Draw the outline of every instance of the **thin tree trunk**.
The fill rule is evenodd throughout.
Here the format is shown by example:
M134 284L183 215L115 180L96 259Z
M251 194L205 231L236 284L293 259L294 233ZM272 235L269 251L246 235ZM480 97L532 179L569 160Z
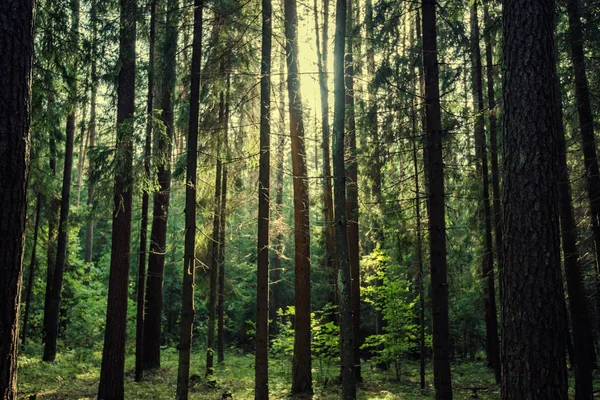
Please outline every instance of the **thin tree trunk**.
M179 355L176 400L188 400L190 361L192 338L192 330L195 312L194 299L196 208L197 159L199 104L202 45L202 22L203 0L194 0L194 23L192 51L190 102L187 149L186 194L185 223L185 241L181 322L180 328Z
M477 159L477 168L481 177L482 189L482 198L484 217L484 255L482 259L482 270L486 334L486 350L488 367L494 370L496 383L500 384L501 372L499 353L499 344L493 260L492 217L489 196L489 183L487 150L485 132L482 67L479 37L478 6L477 0L473 0L471 7L471 36L473 79L473 91L474 107L476 111L475 130L475 140Z
M85 97L83 101L83 111L80 126L81 124L80 133L80 141L78 158L77 175L77 191L75 204L78 208L80 204L83 170L85 163L86 154L89 140L89 132L86 128L87 109L88 99L88 93L87 89L88 85L87 75L86 74L85 87Z
M88 156L88 196L87 203L90 213L87 218L86 237L84 253L84 258L87 264L93 262L93 247L94 217L93 213L94 199L94 192L93 177L95 170L94 162ZM92 50L91 65L91 90L89 131L89 148L94 148L96 136L96 116L97 94L98 81L97 66L97 58L96 50ZM97 45L97 0L92 0L90 15L90 22L92 26L92 49L96 49Z
M138 382L142 380L144 367L154 354L145 347L145 340L144 336L145 324L144 318L145 296L146 274L146 258L149 202L149 195L148 190L144 189L142 195L142 201L138 266L136 319L135 381ZM156 39L156 24L157 0L152 0L150 7L150 29L148 78L147 101L147 110L146 133L144 151L144 179L151 180L150 164L152 141L153 114L154 110L154 93L155 87L154 78Z
M575 400L588 400L593 398L592 370L594 369L595 353L594 339L590 322L589 304L585 294L583 269L579 260L578 237L578 230L573 207L569 171L567 165L567 149L564 128L562 121L562 98L559 84L557 84L558 102L557 114L560 118L557 124L557 135L558 153L560 214L561 237L564 259L564 264L569 302L568 302L573 330L574 345L572 362L575 370Z
M354 337L358 337L360 326L360 277L359 254L359 229L358 220L359 216L358 203L358 172L356 138L355 104L354 93L354 63L353 59L354 43L353 38L355 34L354 21L353 0L347 0L346 25L346 33L347 37L345 59L345 96L346 110L345 114L347 127L345 138L347 146L346 172L345 177L347 196L348 253L351 278L351 294ZM360 380L360 367L356 367L354 371L358 380ZM357 364L361 363L359 357L353 361Z
M283 221L282 217L283 203L284 152L286 139L285 130L285 79L284 75L285 69L285 55L282 51L280 59L279 102L279 124L278 128L280 133L275 161L276 167L275 200L275 214L274 218L276 229L276 234L274 240L273 257L271 269L271 277L270 288L271 292L270 305L270 319L277 322L277 312L283 305L281 304L280 283L282 274L281 265L281 260L283 249L283 238L282 227ZM270 330L273 333L278 324L274 324Z
M27 345L27 338L29 317L31 305L32 290L37 263L36 254L38 239L41 205L42 200L41 193L38 193L36 203L35 221L33 241L30 265L29 269L27 286L25 298L25 311L23 320L22 339L22 345Z
M502 395L504 399L567 399L567 375L565 357L565 321L562 304L563 293L560 262L559 209L557 150L557 103L554 35L555 19L555 5L551 2L532 2L525 0L503 0L503 35L504 39L503 76L504 133L503 148L504 264L502 272Z
M500 186L500 177L498 155L498 143L497 132L498 126L496 112L496 105L494 85L494 70L492 44L491 36L492 22L489 16L488 7L488 0L484 0L484 20L486 32L485 38L486 68L488 103L490 130L490 147L491 163L493 210L494 218L494 229L495 253L497 261L497 271L500 272L503 264L502 259L503 239L502 241L502 216ZM499 290L502 293L500 282L498 280Z
M118 168L115 174L110 276L109 281L106 325L99 388L98 399L124 399L124 369L129 273L130 265L132 194L133 175L132 171L133 145L133 127L132 120L135 110L136 34L137 0L121 0L120 21L119 69L117 96L117 126L116 157Z
M434 0L422 0L423 59L425 92L425 103L427 146L426 155L429 204L429 220L428 225L430 240L431 284L432 296L432 318L433 328L432 337L434 357L433 363L434 369L434 385L437 399L452 400L452 388L450 366L449 339L448 293L446 247L445 205L444 190L444 174L441 115L437 53L436 12L436 4Z
M330 157L329 95L327 72L327 52L328 30L328 14L329 0L324 0L323 44L320 43L317 0L314 0L314 10L316 41L321 105L322 135L321 144L323 155L322 175L323 173L322 191L324 227L323 232L325 238L326 250L326 267L331 270L332 286L331 296L329 298L329 302L333 304L337 303L336 297L337 289L337 257L335 249L335 229L333 211L333 202Z
M271 0L262 0L262 7L261 91L260 142L259 175L258 195L257 284L256 330L255 384L255 400L268 400L269 396L268 385L269 313L269 268L270 182L270 147L271 73L272 19L272 7Z
M224 362L224 297L225 275L225 234L227 210L228 165L229 161L229 145L228 141L229 109L230 77L228 74L227 79L227 86L225 95L224 120L222 125L223 129L223 143L226 156L222 171L222 186L221 190L219 242L219 272L218 285L217 308L217 349L218 363Z
M567 0L567 11L569 22L568 40L570 48L575 80L575 97L579 119L580 129L580 136L584 159L588 197L590 205L590 212L593 238L595 247L596 265L596 303L597 313L600 312L600 185L600 170L598 164L594 126L594 118L591 106L590 96L585 61L584 42L581 23L581 14L578 0Z
M52 286L52 294L48 311L47 327L44 346L43 361L54 361L56 356L59 321L64 271L67 261L68 234L73 158L73 150L76 122L77 94L78 87L77 82L77 73L78 59L72 61L71 75L67 79L69 90L69 113L67 117L65 154L58 234L57 249ZM79 38L79 22L80 0L71 0L72 15L71 38L74 50L78 50Z
M220 236L219 232L220 226L220 210L222 183L221 137L221 132L217 131L216 165L215 180L215 189L213 219L213 226L211 246L211 263L209 269L210 280L209 295L209 313L207 333L206 376L213 373L215 346L216 304L218 278L219 260L219 250L220 246L219 242ZM224 116L224 109L223 98L221 95L221 100L219 106L219 123L222 127Z
M157 141L157 147L154 157L157 161L157 171L159 190L153 194L153 213L148 270L144 331L144 368L160 368L161 329L163 298L163 287L169 207L170 201L172 143L174 136L174 105L173 100L176 81L176 57L178 46L178 20L179 0L168 0L167 5L166 26L162 52L162 58L166 64L163 69L161 109L162 109L162 121L166 128L166 135L160 135Z
M345 125L348 96L346 89L347 79L344 75L345 69L349 68L348 59L344 56L346 32L347 16L347 5L346 0L338 0L336 10L336 30L334 50L334 116L332 153L333 157L335 200L335 226L336 248L338 259L338 293L340 313L340 340L342 399L347 400L352 400L356 398L356 384L357 379L354 340L355 342L355 332L354 328L351 275L352 277L349 255L349 233L347 217L345 150Z
M310 270L310 233L309 210L309 189L307 173L302 103L300 92L300 86L298 52L298 35L297 31L298 21L296 0L284 0L287 73L288 79L288 92L294 197L294 220L295 228L294 232L295 250L295 327L294 348L292 366L292 396L299 396L312 394L311 352L310 339L311 335L310 320L311 299Z
M29 137L32 64L34 37L34 1L19 1L0 9L0 55L0 85L3 89L0 93L0 188L0 261L0 273L2 280L0 286L0 398L4 400L15 400L17 395L17 363L20 303L21 297L22 267L25 237L27 198L27 188L29 173Z

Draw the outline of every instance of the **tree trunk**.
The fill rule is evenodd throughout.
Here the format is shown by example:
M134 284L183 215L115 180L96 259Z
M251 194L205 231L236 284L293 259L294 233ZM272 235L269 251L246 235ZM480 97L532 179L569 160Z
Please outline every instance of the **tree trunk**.
M132 169L133 147L133 127L132 120L135 110L136 34L137 0L121 0L120 17L119 69L117 96L117 120L116 161L117 169L115 173L111 255L106 325L99 388L98 399L124 399L124 370L128 290L130 262L130 251L133 175Z
M351 282L352 276L349 258L349 233L347 217L345 150L345 125L348 96L346 89L347 80L344 76L345 68L349 67L344 57L347 16L347 5L351 11L350 1L344 0L338 0L336 10L336 30L334 52L334 116L332 153L333 157L335 200L335 226L336 250L338 258L338 291L340 319L340 340L342 399L351 400L356 398L356 388L355 384L357 380L356 372L355 347L355 330L353 316L353 295Z
M578 237L578 230L573 207L569 171L567 165L567 149L564 128L562 121L562 98L560 90L560 86L557 81L558 104L557 113L558 117L557 128L558 162L559 174L558 185L560 205L560 221L562 245L564 258L564 264L569 302L568 302L573 330L573 339L574 344L572 361L575 372L575 400L589 400L593 398L592 370L594 369L595 353L594 339L590 322L589 306L584 289L584 274L579 260Z
M25 311L23 320L22 337L22 344L26 346L27 342L28 324L31 305L32 289L37 263L36 254L38 239L39 224L42 198L40 193L38 193L36 203L35 221L34 230L31 258L28 276L27 288L25 298Z
M32 65L34 33L34 1L12 1L0 10L0 54L4 55L0 60L0 104L0 194L0 263L0 274L2 278L0 288L0 399L16 400L17 392L17 362L22 274L22 269L25 235L25 224L27 201L27 186L29 174L29 137Z
M269 313L269 259L270 181L270 139L271 81L272 11L271 0L262 0L262 7L261 92L260 146L258 198L257 281L256 333L255 380L255 400L268 400L269 396L268 385Z
M94 191L93 178L95 167L94 163L88 156L88 194L87 203L90 213L87 218L86 237L84 253L84 258L87 264L93 262L93 247L94 217L93 213L94 199ZM98 80L97 67L97 58L96 50L92 50L91 65L91 90L89 131L89 148L94 148L96 136L96 117L97 95ZM90 15L90 20L92 32L92 49L97 49L97 0L92 0Z
M282 307L280 289L280 281L282 276L281 263L283 248L283 242L282 223L283 199L284 151L286 139L285 130L285 79L284 75L285 69L285 56L282 51L280 59L279 102L279 124L278 128L280 133L275 161L276 166L275 201L275 214L274 219L276 223L275 235L273 247L273 257L271 269L271 277L270 288L271 292L270 305L270 318L273 322L277 321L277 312ZM278 324L273 324L269 332L273 333Z
M76 122L77 96L77 72L78 60L72 59L71 72L67 79L69 94L69 112L66 123L66 137L65 154L58 234L56 261L54 269L50 302L48 309L48 314L44 344L43 360L51 362L55 360L57 349L57 343L64 271L67 261L69 218L73 158L73 151ZM71 0L72 16L71 37L73 49L77 49L79 44L79 22L80 0Z
M222 182L220 207L219 252L219 269L217 305L217 349L218 363L224 362L224 297L225 275L225 237L227 202L228 172L229 156L228 130L229 122L229 104L230 82L230 77L228 74L227 79L227 86L225 95L224 120L222 124L223 130L223 139L224 149L226 156L222 171Z
M83 101L83 109L82 116L80 124L80 140L78 157L77 174L77 185L76 183L77 190L75 204L76 207L79 208L81 195L83 170L85 163L86 154L88 147L89 136L89 132L86 128L87 109L88 99L88 77L86 74L85 84L85 93Z
M488 7L488 0L484 0L484 21L487 33L485 36L486 68L487 85L489 120L490 126L490 145L492 184L493 211L494 217L493 221L494 227L494 231L495 253L497 261L497 270L500 274L503 265L502 254L503 245L502 234L502 216L500 186L500 179L498 155L498 149L496 105L494 85L494 71L493 56L491 35L491 31L493 24L489 16ZM498 281L499 291L502 292L500 281ZM501 355L498 354L498 360Z
M471 36L474 100L474 107L476 111L475 132L475 142L477 158L477 168L481 176L482 190L482 198L484 217L484 255L482 259L482 271L486 333L486 343L487 365L494 370L496 383L500 384L501 372L499 353L499 344L493 260L492 217L489 196L489 183L487 150L485 132L483 86L483 77L479 37L478 6L477 0L473 0L471 7Z
M192 330L195 312L194 300L195 254L196 210L197 159L199 104L202 44L202 20L203 0L194 0L194 23L192 49L190 102L187 149L186 193L185 224L185 241L183 279L181 323L180 328L179 355L176 400L188 400L190 360L192 337Z
M178 20L179 0L168 0L167 7L165 38L163 44L163 54L162 58L166 64L163 69L161 109L162 109L162 121L166 128L166 135L160 135L157 141L157 147L154 157L157 161L157 170L159 189L153 196L153 213L148 270L144 331L144 368L160 368L161 329L163 298L163 287L169 207L170 201L172 143L174 136L174 108L173 99L176 81L176 57L178 46Z
M597 313L600 312L600 185L600 170L598 164L594 126L594 118L591 106L590 96L585 61L584 42L581 23L581 14L578 0L567 0L567 11L569 22L568 40L570 48L575 80L575 97L579 119L581 144L583 152L588 196L590 207L590 212L593 238L595 247L596 265L596 303Z
M532 2L524 0L503 0L504 57L503 62L504 146L503 150L504 262L502 273L502 395L503 399L567 399L567 378L565 356L565 320L562 307L562 287L560 262L557 149L557 106L555 52L553 33L555 19L554 4L550 2Z
M220 208L222 184L221 138L219 137L221 132L217 131L217 142L216 155L217 153L215 180L215 189L213 219L213 228L211 246L211 263L209 269L210 280L209 295L209 313L207 333L206 376L213 373L213 364L215 349L215 341L216 303L218 278L219 260L220 236L219 232L220 226ZM222 95L219 107L219 123L222 127L224 116L224 107Z
M324 0L323 42L321 47L319 29L317 0L314 0L314 11L318 69L321 105L322 134L321 145L323 156L323 161L322 172L323 176L322 187L323 214L324 224L323 234L324 234L326 249L326 267L331 270L332 284L332 290L328 301L333 304L337 303L336 298L337 288L336 284L337 276L337 257L335 249L335 229L333 213L333 203L331 173L330 156L329 96L327 72L327 56L329 0Z
M450 366L449 339L448 293L446 247L445 205L444 190L444 174L441 115L439 87L439 77L437 53L436 12L435 0L422 0L423 62L424 71L427 148L426 153L428 190L429 200L429 220L428 225L430 240L431 286L432 296L432 329L434 380L436 399L452 400L452 388Z
M296 0L285 0L284 4L287 71L291 145L294 195L294 211L295 271L295 329L294 348L292 366L292 396L300 396L312 393L311 350L311 333L310 320L311 298L310 271L310 233L309 210L309 189L307 173L302 103L300 92L300 86L298 54L298 36L297 29L298 21Z
M354 21L353 0L347 0L346 25L346 35L347 33L345 60L345 101L346 113L345 113L347 128L345 139L348 148L347 153L345 177L347 196L348 253L351 277L351 294L354 336L358 337L360 325L360 279L359 256L359 229L358 220L359 216L358 203L358 173L356 139L355 105L354 98L354 70L353 57L354 45L353 38L355 34ZM354 369L357 378L360 382L360 366ZM354 361L358 364L361 360L358 356Z
M149 360L153 360L154 352L148 350L145 345L145 322L144 317L146 277L146 259L148 220L149 198L148 190L144 189L142 193L142 201L139 250L138 273L137 285L136 324L135 377L136 382L141 381L144 369ZM146 133L144 151L144 179L151 180L150 163L151 158L153 117L154 107L154 92L155 88L154 78L156 39L156 16L157 0L152 0L150 7L150 29L147 102L147 110ZM160 360L160 354L157 359Z

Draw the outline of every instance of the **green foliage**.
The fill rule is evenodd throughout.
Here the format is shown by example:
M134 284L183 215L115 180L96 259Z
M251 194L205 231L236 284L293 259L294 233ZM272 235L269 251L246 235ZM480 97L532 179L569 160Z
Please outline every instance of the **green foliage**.
M361 348L372 351L376 354L374 361L380 364L388 364L393 363L398 370L403 356L418 345L418 325L414 322L415 306L418 301L418 297L411 296L411 283L404 277L406 268L391 262L391 258L387 255L385 250L377 249L361 259L363 266L376 273L368 277L366 284L371 284L363 290L363 295L366 302L373 304L378 312L382 313L384 324L382 334L368 336Z

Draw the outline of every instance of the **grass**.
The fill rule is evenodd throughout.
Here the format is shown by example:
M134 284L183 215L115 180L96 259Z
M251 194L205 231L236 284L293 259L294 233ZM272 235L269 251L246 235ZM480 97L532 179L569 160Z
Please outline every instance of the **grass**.
M100 371L101 352L84 349L77 349L60 352L54 364L40 361L41 347L33 345L22 350L19 359L19 399L33 398L37 400L64 399L96 399ZM222 393L231 393L234 399L253 399L254 379L254 355L231 351L226 354L225 362L216 367L214 378L206 379L204 375L204 351L195 351L192 360L191 374L193 383L189 399L204 400L222 399ZM427 369L427 388L421 392L419 385L418 364L407 360L402 367L400 382L396 381L394 370L382 371L363 361L363 374L364 382L360 385L357 398L363 400L428 399L434 396L431 365ZM175 349L167 349L162 352L161 369L146 374L143 381L139 383L133 382L134 356L126 358L125 399L171 399L175 397L178 355ZM464 363L453 365L453 385L456 399L500 399L499 388L493 382L493 376L483 363ZM333 363L313 359L314 400L340 398L340 387L334 382L339 368ZM291 382L291 360L275 359L270 362L270 399L288 399ZM483 388L475 393L471 388Z

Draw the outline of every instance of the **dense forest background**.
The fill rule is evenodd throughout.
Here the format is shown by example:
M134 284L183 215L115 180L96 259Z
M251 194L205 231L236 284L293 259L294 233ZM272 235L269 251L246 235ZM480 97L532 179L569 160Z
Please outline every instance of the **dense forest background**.
M1 222L2 297L0 398L16 399L17 345L19 398L220 398L282 398L290 394L298 398L449 398L590 399L598 392L596 353L600 331L600 187L596 135L600 127L600 4L595 0L504 0L393 1L383 0L203 0L42 0L9 2L0 8L0 36L1 74L23 69L31 96L28 121L16 125L19 93L16 79L2 78L1 156L26 154L9 144L8 134L30 123L29 162L21 179L14 179L19 164L1 160L3 215ZM24 234L24 248L15 251L7 242Z

